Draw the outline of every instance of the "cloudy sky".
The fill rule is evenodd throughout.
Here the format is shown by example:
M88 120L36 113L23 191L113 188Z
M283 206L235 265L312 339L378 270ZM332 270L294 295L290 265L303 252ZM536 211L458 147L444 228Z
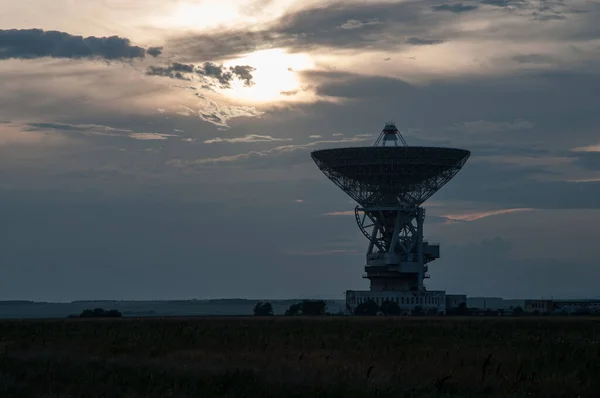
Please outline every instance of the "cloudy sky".
M588 0L465 0L461 2L430 1L200 0L23 0L2 5L0 22L0 299L66 300L87 299L147 299L241 297L341 297L345 290L369 288L362 276L367 243L348 213L356 205L321 173L309 157L311 149L372 144L387 120L394 120L410 145L454 146L471 150L473 154L459 175L426 203L426 237L441 244L441 259L431 264L427 288L474 295L513 297L598 297L600 212L600 2Z

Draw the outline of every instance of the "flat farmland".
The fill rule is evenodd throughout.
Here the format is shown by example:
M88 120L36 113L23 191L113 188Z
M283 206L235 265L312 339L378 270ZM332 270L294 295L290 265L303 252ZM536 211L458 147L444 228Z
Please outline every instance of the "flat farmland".
M479 318L427 317L388 318L328 317L317 318L287 317L207 317L203 318L153 318L30 320L0 321L0 396L39 397L363 397L577 397L600 397L600 318L566 317Z

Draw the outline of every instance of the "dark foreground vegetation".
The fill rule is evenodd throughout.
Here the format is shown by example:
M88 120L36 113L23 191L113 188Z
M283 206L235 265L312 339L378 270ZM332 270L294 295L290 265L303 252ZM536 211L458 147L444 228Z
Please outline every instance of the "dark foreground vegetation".
M371 397L600 397L600 320L588 318L522 317L513 318L403 317L268 317L225 318L73 319L34 321L0 321L0 397L9 397Z
M101 308L96 308L92 310L91 309L87 309L83 311L78 315L70 315L69 318L78 318L76 317L85 318L118 318L122 317L121 312L115 309L110 310L106 310Z

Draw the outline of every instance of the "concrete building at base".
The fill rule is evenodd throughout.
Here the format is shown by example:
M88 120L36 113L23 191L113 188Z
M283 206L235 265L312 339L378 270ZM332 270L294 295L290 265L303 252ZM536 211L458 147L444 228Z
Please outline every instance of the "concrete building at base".
M448 310L457 308L464 303L468 308L481 310L502 311L506 314L510 314L515 308L521 308L525 313L534 314L580 314L585 313L600 314L600 299L504 299L496 297L477 297L469 298L465 295L450 295L443 291L346 291L345 315L353 315L357 306L370 300L380 305L386 301L396 302L402 311L402 315L411 315L415 308L419 307L426 313L435 312L439 314L445 314Z
M446 291L346 291L346 315L353 315L357 306L368 301L373 301L379 305L386 301L395 302L400 308L403 315L411 315L414 309L418 307L422 309L425 313L444 313L450 308L456 308L462 303L466 303L466 295L446 295Z

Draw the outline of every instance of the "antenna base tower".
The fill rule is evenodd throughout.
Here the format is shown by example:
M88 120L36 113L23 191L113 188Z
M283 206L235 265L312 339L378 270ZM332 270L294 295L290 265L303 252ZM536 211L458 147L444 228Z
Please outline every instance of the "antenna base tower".
M393 122L388 122L377 139L374 146L345 148L325 149L312 152L311 156L319 168L330 180L358 203L355 209L355 218L360 230L369 241L363 277L370 281L370 291L348 291L346 303L348 312L366 300L375 300L379 304L386 300L393 300L404 309L428 306L433 310L441 310L444 306L445 292L426 291L424 281L428 276L428 263L440 257L439 245L429 244L423 237L423 225L426 211L420 206L455 176L464 165L471 154L468 150L453 148L409 146Z
M357 207L355 209L355 218L360 230L369 241L366 257L365 273L363 277L370 280L370 291L425 291L424 279L428 278L428 263L439 258L439 245L432 245L423 240L423 224L425 217L425 210L417 206L412 207L400 206L370 207Z

